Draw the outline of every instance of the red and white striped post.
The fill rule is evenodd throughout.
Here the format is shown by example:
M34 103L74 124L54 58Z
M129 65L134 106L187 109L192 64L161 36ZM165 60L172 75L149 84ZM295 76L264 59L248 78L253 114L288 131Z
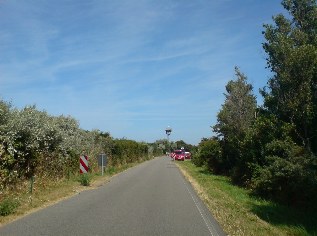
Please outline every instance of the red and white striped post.
M177 155L173 152L172 152L171 157L175 162L175 155Z
M80 156L80 174L87 173L88 171L88 156L86 155L82 155L84 156Z

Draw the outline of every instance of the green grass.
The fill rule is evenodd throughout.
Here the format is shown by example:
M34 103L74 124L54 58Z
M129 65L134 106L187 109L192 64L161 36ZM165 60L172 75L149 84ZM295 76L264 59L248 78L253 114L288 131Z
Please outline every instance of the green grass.
M213 175L203 167L196 167L192 162L180 162L179 165L184 175L186 176L196 189L201 198L205 201L210 210L227 233L231 235L317 235L317 215L316 206L309 209L298 209L282 205L261 199L251 195L248 190L232 185L228 177Z
M91 174L87 173L84 173L79 176L79 182L82 184L80 185L86 186L90 186L90 183L92 178Z
M2 216L6 216L11 214L15 212L17 207L20 205L19 201L16 199L8 198L1 201L0 206L0 215Z

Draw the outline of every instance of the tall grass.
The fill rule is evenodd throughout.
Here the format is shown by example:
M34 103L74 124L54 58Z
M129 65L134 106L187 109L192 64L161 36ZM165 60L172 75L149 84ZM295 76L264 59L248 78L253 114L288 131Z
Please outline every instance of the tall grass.
M0 215L2 216L6 216L11 214L15 212L17 207L20 205L19 201L16 199L8 198L1 201L0 206Z
M178 164L185 175L197 190L202 199L204 200L212 213L228 234L233 235L317 235L317 215L316 206L307 209L301 209L285 206L258 198L251 195L249 191L231 184L230 180L226 177L213 175L204 167L196 167L192 162L183 162Z

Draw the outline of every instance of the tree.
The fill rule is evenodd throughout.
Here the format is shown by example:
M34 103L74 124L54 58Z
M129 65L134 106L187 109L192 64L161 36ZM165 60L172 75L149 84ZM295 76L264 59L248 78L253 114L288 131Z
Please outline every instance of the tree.
M264 34L266 42L262 45L267 54L267 64L273 75L269 80L267 86L262 92L264 99L264 105L259 117L248 137L245 141L245 145L254 151L249 153L249 159L257 160L257 168L254 169L251 184L253 191L263 197L267 197L281 202L296 205L310 204L316 200L317 188L317 161L316 157L317 145L317 8L315 0L283 0L282 4L289 14L290 20L281 14L273 17L275 25L264 25L265 30ZM257 158L261 154L261 159Z
M222 110L218 113L217 118L218 123L213 127L215 132L224 137L225 139L234 136L239 137L243 136L254 120L256 108L256 97L252 93L253 88L252 85L247 83L247 77L243 73L242 74L236 66L235 69L237 80L235 81L230 80L226 86L227 95L225 93L225 102L222 106Z
M193 145L189 144L188 145L185 141L181 140L179 140L175 142L177 150L178 149L179 149L183 148L187 151L191 152L193 148Z
M216 133L222 138L223 154L223 158L226 159L228 171L233 171L238 172L234 169L238 167L238 163L241 156L241 144L249 128L255 120L255 114L257 105L256 102L256 98L252 92L252 85L247 83L247 78L236 66L235 71L237 79L234 81L230 80L226 86L225 102L217 116L217 124L213 128ZM240 176L241 173L236 175Z
M11 108L11 104L0 99L0 127L1 127L7 123L8 122Z
M273 17L275 25L264 25L265 29L264 35L266 40L263 47L268 56L267 59L267 64L273 74L269 81L267 86L262 92L264 99L264 107L274 114L280 119L295 125L295 131L294 138L297 144L304 146L309 152L317 153L317 9L315 0L283 0L282 4L292 18L288 19L281 14Z

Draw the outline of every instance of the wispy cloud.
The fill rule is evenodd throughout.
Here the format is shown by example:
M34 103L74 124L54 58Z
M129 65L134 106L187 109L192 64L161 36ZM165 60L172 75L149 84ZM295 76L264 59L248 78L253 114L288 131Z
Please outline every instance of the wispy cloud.
M114 1L39 1L28 0L23 2L5 1L0 3L0 78L1 96L20 107L30 104L35 104L53 114L69 114L75 116L85 129L97 128L109 131L115 136L123 136L151 141L162 137L158 132L168 124L175 127L174 137L196 143L203 137L211 135L210 127L216 120L216 115L223 101L224 86L229 79L234 79L234 66L239 65L252 81L260 87L263 82L263 71L259 69L264 60L261 54L261 28L262 21L271 18L271 12L276 12L276 4L271 2L239 1L173 1L126 0Z

